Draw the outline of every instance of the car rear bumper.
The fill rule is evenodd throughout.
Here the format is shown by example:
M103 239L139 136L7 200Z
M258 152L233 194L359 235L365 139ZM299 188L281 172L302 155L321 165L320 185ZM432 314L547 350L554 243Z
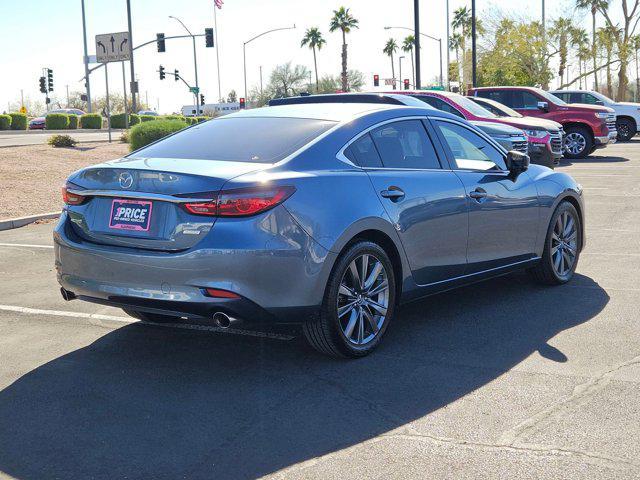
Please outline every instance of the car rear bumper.
M102 245L84 241L75 234L65 211L54 232L55 263L58 281L63 288L82 300L155 313L201 319L209 319L217 312L224 312L247 323L271 322L296 323L304 321L304 315L316 311L321 303L327 280L335 255L319 245L304 232L282 206L253 218L226 222L218 221L215 228L194 248L175 253ZM238 299L208 297L205 288L223 289L240 295Z

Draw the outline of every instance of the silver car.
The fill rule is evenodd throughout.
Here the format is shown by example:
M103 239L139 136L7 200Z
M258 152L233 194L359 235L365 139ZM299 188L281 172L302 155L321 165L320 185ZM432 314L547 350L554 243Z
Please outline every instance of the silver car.
M489 137L460 118L429 108L353 103L279 106L244 111L193 126L114 161L86 168L71 175L63 192L65 208L54 233L56 270L64 297L120 307L134 317L148 321L209 323L222 327L246 324L301 324L306 339L319 351L333 356L360 357L374 350L393 321L397 305L443 290L526 268L537 280L547 284L562 284L572 279L584 241L582 189L570 176L529 163L526 154L506 152Z

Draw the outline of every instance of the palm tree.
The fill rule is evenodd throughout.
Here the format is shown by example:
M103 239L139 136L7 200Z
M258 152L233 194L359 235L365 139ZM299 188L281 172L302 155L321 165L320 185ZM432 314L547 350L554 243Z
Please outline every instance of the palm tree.
M470 53L466 48L466 40L471 38L472 28L472 20L470 11L466 6L455 9L451 24L454 34L459 33L460 48L462 53L462 70L461 89L464 91L467 79L469 78L469 70L471 66ZM480 20L476 19L476 34L480 35L484 33L484 29Z
M412 69L412 85L415 85L415 74L414 59L414 55L415 35L409 35L404 39L401 47L403 51L410 54Z
M583 10L590 10L592 17L592 46L591 44L594 75L594 80L595 90L598 90L597 58L596 49L596 19L597 9L599 5L604 1L602 0L576 0L576 8Z
M330 33L339 30L342 32L342 67L341 78L343 91L348 91L347 66L347 51L346 34L350 32L353 29L358 28L358 20L351 15L348 8L340 7L339 9L333 11L333 16L330 22Z
M579 69L579 88L582 89L582 83L583 61L585 58L585 50L589 51L588 50L589 41L587 32L583 29L579 28L573 28L570 33L571 40L571 44L577 51L577 57Z
M573 28L571 20L566 18L559 18L553 22L552 27L549 31L549 34L552 39L558 42L559 63L558 72L560 79L560 85L563 85L564 74L567 68L568 50L568 45L570 40L570 36Z
M449 43L449 49L454 49L456 59L457 79L461 83L460 62L459 53L463 43L464 43L461 33L454 33L450 36Z
M603 49L605 54L606 64L607 92L607 96L613 99L613 91L611 67L611 63L615 46L615 37L618 33L617 31L609 26L603 28L599 28L596 33L597 42Z
M304 47L306 44L313 51L314 65L315 74L316 80L316 92L317 94L319 81L318 78L318 74L316 54L316 49L321 50L322 46L326 44L326 42L322 36L320 31L317 27L313 27L306 30L305 35L301 42L301 47Z
M393 89L396 90L395 73L393 56L396 52L398 48L396 41L391 37L386 43L383 49L383 53L389 56L391 60L392 73L393 83Z

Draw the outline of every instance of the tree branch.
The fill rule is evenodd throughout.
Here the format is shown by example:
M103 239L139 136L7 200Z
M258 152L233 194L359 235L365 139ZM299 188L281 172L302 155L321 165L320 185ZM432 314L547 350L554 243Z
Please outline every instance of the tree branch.
M595 73L607 67L617 63L621 63L619 59L615 59L598 67L597 68L578 76L569 82L566 83L559 86L558 89L566 88L572 85L579 80Z

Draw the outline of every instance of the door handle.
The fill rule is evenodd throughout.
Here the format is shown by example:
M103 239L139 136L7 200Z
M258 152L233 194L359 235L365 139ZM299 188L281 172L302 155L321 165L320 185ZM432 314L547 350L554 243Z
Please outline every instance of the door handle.
M488 196L487 192L480 188L477 188L477 189L469 193L468 196L473 199L479 202Z
M405 192L402 190L396 187L390 187L389 189L381 191L381 193L380 193L382 197L387 198L393 201L397 201L405 197Z

